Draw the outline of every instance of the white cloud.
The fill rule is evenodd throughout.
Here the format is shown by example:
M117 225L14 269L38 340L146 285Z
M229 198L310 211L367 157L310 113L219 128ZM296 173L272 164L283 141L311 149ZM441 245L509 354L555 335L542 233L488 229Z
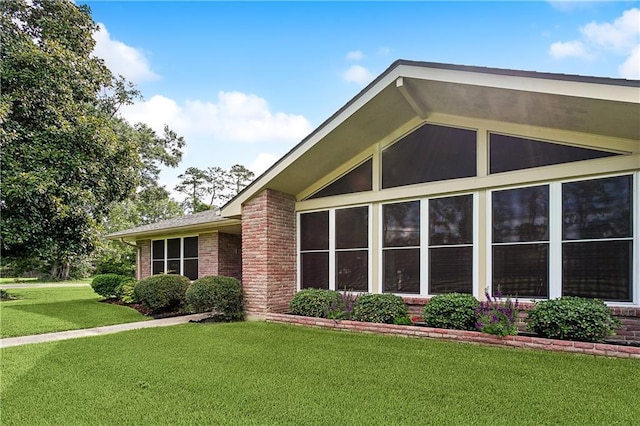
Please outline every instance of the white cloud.
M635 48L638 43L638 36L640 33L640 10L635 8L624 12L622 16L614 20L613 23L601 23L591 22L580 29L581 32L589 42L606 49L610 49L626 53Z
M373 76L366 68L359 65L354 65L344 72L342 76L345 81L355 83L360 85L364 85L368 83L372 80Z
M361 60L365 57L364 56L363 52L359 51L351 51L347 53L346 58L348 60L356 61Z
M629 79L640 79L640 44L633 49L631 54L623 64L619 68L619 72L621 77Z
M639 41L640 29L640 9L633 8L626 11L612 22L606 22L600 23L592 22L580 27L579 31L582 35L582 40L577 40L565 42L556 42L551 45L549 51L550 55L556 58L576 57L584 59L589 59L600 56L613 55L625 57L623 63L617 68L621 77L628 78L637 78L640 60L639 56L640 45Z
M98 23L98 30L92 35L96 43L93 54L103 59L108 67L114 75L120 74L129 80L135 83L157 80L161 77L151 70L147 59L142 51L127 45L120 41L112 39L104 24Z
M582 58L586 58L590 57L583 43L579 41L571 41L567 42L558 42L554 43L550 46L549 53L555 58L575 57Z
M150 100L121 108L122 116L131 122L143 121L157 131L161 131L165 123L180 134L188 135L209 136L223 142L298 142L312 130L310 123L304 116L279 112L272 113L266 100L255 95L238 92L226 92L220 91L216 102L197 100L188 100L181 106L173 100L160 95L153 96Z
M276 155L269 153L260 153L249 165L247 168L255 173L256 176L259 176L275 163L280 157Z

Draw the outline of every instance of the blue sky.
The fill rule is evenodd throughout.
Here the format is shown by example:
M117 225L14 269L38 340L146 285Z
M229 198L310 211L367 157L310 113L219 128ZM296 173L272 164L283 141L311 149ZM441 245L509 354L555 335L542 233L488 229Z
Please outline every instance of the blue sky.
M121 112L130 121L143 121L160 131L165 122L188 141L184 159L178 169L162 171L161 182L170 190L177 182L177 176L188 167L229 166L240 163L260 173L360 91L395 60L400 59L610 77L640 79L640 14L638 2L509 1L493 2L225 2L75 1L88 4L101 29L94 37L97 43L94 53L103 58L111 69L137 84L145 99Z

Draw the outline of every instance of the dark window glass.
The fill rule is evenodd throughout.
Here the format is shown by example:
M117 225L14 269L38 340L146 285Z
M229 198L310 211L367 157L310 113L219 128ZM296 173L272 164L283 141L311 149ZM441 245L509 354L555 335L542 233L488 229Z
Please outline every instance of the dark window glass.
M382 153L382 188L389 188L413 184L476 176L476 131L433 125L424 125L386 149Z
M359 250L357 251L336 252L336 290L345 291L368 291L368 250Z
M536 187L522 188L493 192L492 210L493 230L493 242L512 242L547 241L549 237L548 226L549 206L549 186L538 186Z
M412 201L409 202L383 205L383 247L395 247L420 246L420 201Z
M368 247L368 216L369 210L368 206L359 207L344 209L335 210L336 249L360 248L364 248Z
M372 159L369 159L335 181L308 198L312 199L336 195L345 194L368 191L372 190Z
M300 215L300 223L301 227L300 232L301 250L328 250L329 246L329 211L318 211L320 212L304 213Z
M471 195L435 199L429 200L429 245L435 245L466 244L472 244L473 238L473 199Z
M563 284L562 295L567 296L575 296L604 299L604 300L630 302L632 301L632 241L599 241L595 242L572 242L563 244Z
M390 292L416 294L420 294L420 249L392 249L383 251L384 275L383 292Z
M187 277L191 280L195 280L198 279L198 260L196 259L189 259L183 261L183 275Z
M516 245L493 246L493 282L492 287L494 296L499 292L503 295L518 297L548 298L548 244L522 244Z
M429 294L438 294L454 292L465 293L472 293L472 247L442 247L435 249L429 249L429 260L430 264L429 273Z
M153 259L156 260L164 259L164 240L156 240L152 242Z
M572 162L614 156L619 154L591 149L568 146L564 145L497 134L490 134L490 173L497 173Z
M164 260L160 261L153 261L152 264L152 273L153 275L160 274L164 273Z
M562 184L563 234L563 240L614 238L625 237L632 237L632 186L631 175L568 183Z
M314 252L310 253L301 253L301 288L314 288L329 289L329 256L328 252Z
M184 238L183 242L184 248L184 258L198 258L198 236L195 237L190 237Z
M166 273L171 274L180 274L181 270L180 269L180 263L181 263L180 259L174 259L172 260L167 260L167 269Z
M167 242L167 259L179 259L181 256L181 252L180 248L181 240L180 238L177 238L173 239L168 239Z

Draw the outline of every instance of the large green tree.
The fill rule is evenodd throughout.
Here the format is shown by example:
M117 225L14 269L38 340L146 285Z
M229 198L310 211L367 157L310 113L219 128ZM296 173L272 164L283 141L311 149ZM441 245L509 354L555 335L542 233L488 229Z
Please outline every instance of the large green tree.
M129 197L140 182L141 161L136 140L129 137L114 124L115 106L129 102L130 98L122 79L116 79L101 60L92 55L94 44L92 33L98 29L87 6L78 6L68 1L46 0L0 2L2 35L0 51L2 90L0 97L0 140L2 152L0 212L2 216L1 239L4 258L37 258L49 265L51 275L58 278L66 278L73 261L93 251L100 227L113 204Z

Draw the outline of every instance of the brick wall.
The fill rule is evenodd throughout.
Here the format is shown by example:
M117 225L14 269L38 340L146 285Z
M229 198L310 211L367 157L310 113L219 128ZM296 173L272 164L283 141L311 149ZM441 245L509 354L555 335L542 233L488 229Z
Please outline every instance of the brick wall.
M137 268L138 268L138 279L143 279L151 275L151 240L140 240L135 242L136 243L140 251Z
M224 276L232 277L242 281L242 236L233 234L219 233L218 236L218 257L219 261L218 266L218 274Z
M211 276L218 275L218 244L219 246L218 237L218 233L213 232L211 233L207 233L199 234L198 239L198 277Z
M246 310L249 315L261 316L269 312L283 312L287 310L289 302L296 290L295 217L295 196L271 190L265 190L244 205L242 211L242 275Z

